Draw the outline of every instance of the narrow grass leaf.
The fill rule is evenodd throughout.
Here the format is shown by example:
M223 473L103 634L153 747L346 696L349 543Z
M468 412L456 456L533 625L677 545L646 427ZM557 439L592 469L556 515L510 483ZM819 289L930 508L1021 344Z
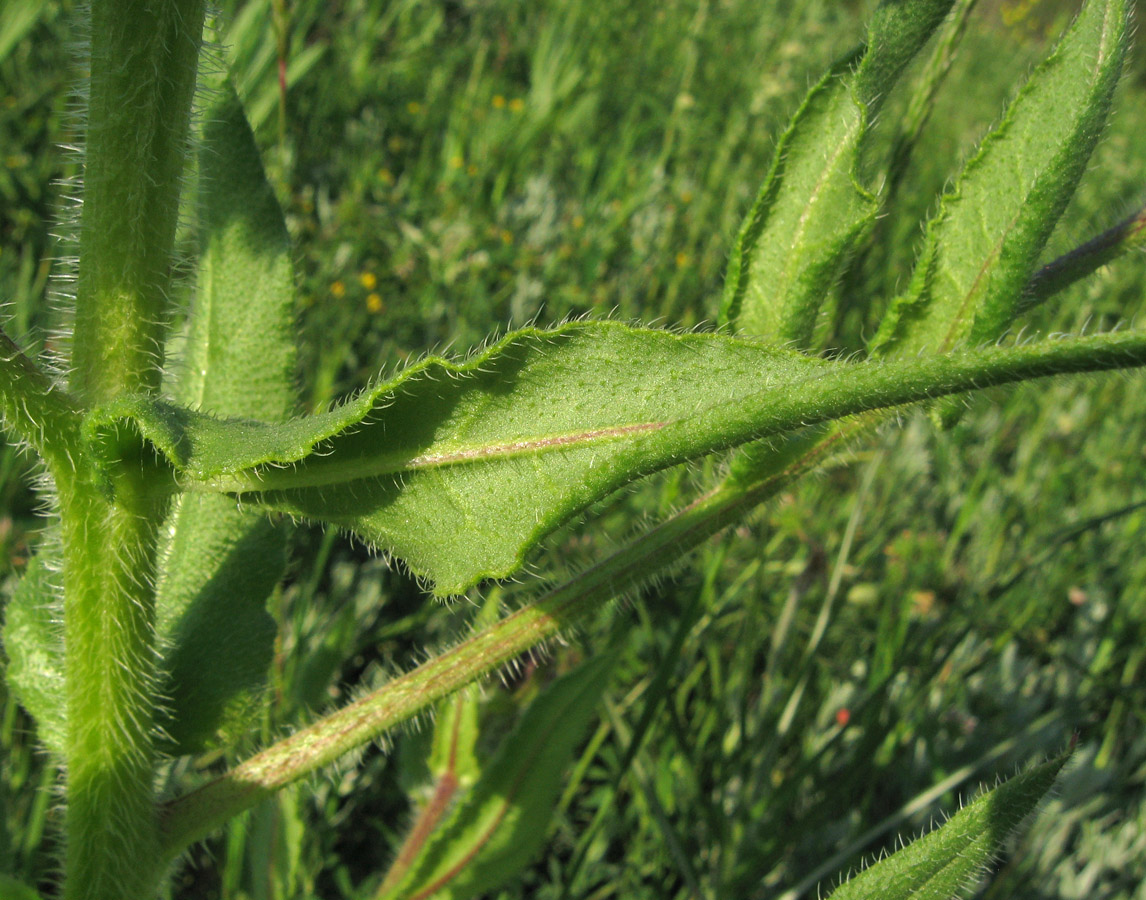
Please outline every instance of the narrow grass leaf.
M276 421L289 417L295 409L294 291L289 236L241 106L228 80L214 86L218 100L207 113L200 156L200 211L203 244L196 295L175 394L187 406L220 415ZM164 726L180 753L192 752L208 743L229 709L242 709L241 696L263 683L277 626L265 610L265 601L282 576L286 563L285 529L221 496L177 496L162 533L157 581L157 626L165 648L166 694L172 714Z
M472 789L468 791L426 845L422 854L405 879L376 900L415 900L432 897L442 900L462 900L496 889L526 866L544 845L550 818L573 750L584 734L610 678L613 658L600 654L558 680L530 704L514 732L507 737Z
M234 494L249 505L337 525L402 558L418 574L433 578L440 595L461 592L484 577L504 577L519 569L527 552L568 518L637 477L699 456L843 416L1046 374L1146 363L1146 336L1135 332L907 360L852 363L815 359L753 340L712 334L674 334L611 323L580 323L549 331L521 330L462 364L430 358L327 413L276 424L218 419L147 397L124 398L90 414L83 428L94 457L111 466L124 455L156 455L183 489Z
M13 2L4 4L0 11L0 63L7 59L16 46L25 38L46 14L56 12L47 2Z
M842 59L811 89L779 141L771 169L735 241L729 262L720 320L734 325L740 332L769 338L777 343L807 347L820 308L842 266L878 213L878 199L861 183L858 167L872 116L904 68L945 15L953 0L930 0L913 4L883 3L877 11L863 52Z
M8 659L6 679L20 703L36 720L38 735L48 749L59 759L63 758L66 723L66 707L64 689L64 658L61 592L52 582L53 575L42 551L33 557L6 605L3 636L4 650Z
M1061 42L1033 73L1000 122L984 140L928 225L923 249L907 292L893 302L872 345L873 353L911 355L923 352L947 352L965 341L975 345L995 340L1010 327L1046 242L1077 185L1107 118L1129 40L1129 6L1125 0L1089 0Z
M954 897L968 895L1001 851L1004 842L1050 791L1069 754L1064 754L1013 778L964 807L942 826L868 868L830 894L831 900L950 900Z

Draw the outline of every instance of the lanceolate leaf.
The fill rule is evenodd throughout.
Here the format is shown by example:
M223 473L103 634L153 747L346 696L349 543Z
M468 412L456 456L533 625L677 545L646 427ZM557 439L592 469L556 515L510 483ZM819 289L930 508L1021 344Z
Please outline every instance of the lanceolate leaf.
M967 895L995 859L1007 838L1036 807L1051 788L1068 755L1063 755L1015 777L977 799L957 813L941 827L861 872L830 895L831 900L944 900Z
M280 207L265 174L258 149L231 82L225 80L215 88L220 98L206 113L200 160L200 213L202 251L199 264L196 296L175 394L186 405L224 415L274 421L290 417L296 410L297 351L295 345L294 287L290 240Z
M612 658L601 654L554 683L528 707L515 731L507 737L472 789L464 795L428 843L406 878L378 898L463 900L494 889L519 872L544 845L547 827L571 753L587 727L610 677Z
M1031 77L996 128L988 135L929 225L923 250L907 292L893 303L872 345L875 352L914 355L920 352L946 352L966 341L976 345L995 340L1010 327L1042 250L1074 190L1106 120L1129 39L1129 4L1123 0L1089 0L1062 41Z
M281 421L295 411L294 293L289 237L241 106L229 81L214 86L218 99L206 115L200 161L200 211L203 245L196 296L175 394L186 406L225 416ZM283 574L286 562L285 533L262 516L239 509L231 498L206 495L177 497L162 533L157 578L157 625L165 650L166 695L172 714L164 725L180 753L199 749L212 737L227 709L242 693L261 684L270 660L276 627L264 604Z
M85 441L110 466L125 454L140 459L139 438L149 442L183 489L235 494L246 504L339 525L404 559L416 573L433 578L440 595L463 591L484 577L504 577L517 569L530 548L569 517L633 479L687 459L854 413L1042 375L1146 364L1146 335L1129 333L891 362L845 363L814 359L755 341L712 334L677 335L606 322L517 332L463 364L430 358L325 414L273 424L215 418L151 398L125 398L91 413L84 425Z
M930 0L908 4L887 1L877 11L863 55L842 60L811 90L778 143L773 166L737 238L731 253L720 320L734 324L739 332L766 337L779 344L807 345L819 310L841 266L877 213L877 199L860 183L857 168L871 117L906 65L945 15L953 0Z
M470 789L481 775L483 766L478 757L480 693L476 686L470 685L439 702L435 719L431 749L426 761L432 780L430 796L418 804L420 808L414 823L394 857L375 896L375 900L394 895L400 885L407 884L413 871L424 867L428 849L444 818L456 805L458 795ZM477 631L498 622L501 605L499 590L490 593L474 623Z

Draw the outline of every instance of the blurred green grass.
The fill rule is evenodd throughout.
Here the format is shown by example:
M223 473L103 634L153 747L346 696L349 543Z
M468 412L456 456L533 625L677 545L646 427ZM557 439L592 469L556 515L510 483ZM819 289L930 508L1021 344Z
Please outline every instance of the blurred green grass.
M972 399L960 423L944 432L916 413L702 551L672 579L649 589L489 695L489 729L511 720L546 669L590 648L613 630L627 633L627 653L603 720L574 772L548 854L498 897L788 897L834 878L997 775L1080 736L1080 761L982 896L1140 900L1146 873L1143 820L1146 600L1143 379L1137 374L1037 383ZM602 314L689 327L713 320L729 241L770 161L774 137L811 80L859 35L872 2L678 2L303 0L291 4L290 90L281 122L270 2L230 0L219 19L297 242L307 404L316 407L433 346L463 350L509 325ZM424 774L425 733L414 730L251 813L189 857L173 898L365 898L410 818L407 794ZM470 611L428 604L410 580L337 536L301 531L294 572L273 603L282 631L266 704L254 711L258 744L412 663L459 631ZM14 331L36 346L51 337L44 299L54 246L47 223L61 198L52 181L68 174L52 146L74 139L66 107L69 1L50 2L0 62L0 287ZM923 216L1073 6L1070 2L983 2L878 240L841 283L841 296L888 297L909 275ZM1051 249L1066 250L1146 199L1146 69L1141 52L1120 89L1117 112ZM6 696L0 736L0 869L43 882L52 870L53 793L27 717ZM643 521L688 500L707 474L675 471L597 510L588 527L568 527L534 567L545 578L593 559ZM1141 253L1074 287L1030 324L1035 332L1097 330L1132 321L1140 312L1146 261ZM7 446L0 458L0 565L19 571L37 529L24 458ZM845 350L861 347L873 317L843 314L828 343ZM218 758L174 762L169 782L202 776ZM889 138L903 101L893 96L880 123ZM507 585L507 602L523 602L536 587Z

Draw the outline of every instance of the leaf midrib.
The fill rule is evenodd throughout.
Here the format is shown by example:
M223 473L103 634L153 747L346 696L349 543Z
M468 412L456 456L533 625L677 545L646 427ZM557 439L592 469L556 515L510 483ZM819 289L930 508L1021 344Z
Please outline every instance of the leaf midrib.
M416 455L394 454L369 458L360 457L312 464L309 471L299 472L299 463L280 464L268 463L247 470L188 481L184 486L187 490L229 493L267 492L279 490L294 490L340 484L414 471L571 449L579 449L596 444L612 442L658 431L673 423L666 421L653 421L550 434L508 441L454 446L450 449Z

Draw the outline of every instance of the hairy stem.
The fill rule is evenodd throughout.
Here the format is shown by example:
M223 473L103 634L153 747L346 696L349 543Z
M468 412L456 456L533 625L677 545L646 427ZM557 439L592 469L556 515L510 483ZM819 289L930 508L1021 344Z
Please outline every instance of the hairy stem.
M68 900L107 900L111 898L147 898L155 894L159 876L153 791L155 714L154 599L151 577L156 515L144 491L122 479L117 481L117 501L111 504L95 487L76 478L61 486L61 515L64 552L67 737L67 842L64 897Z
M1116 259L1130 250L1146 245L1146 207L1131 215L1116 225L1045 265L1032 277L1018 305L1018 314L1026 313L1061 291Z
M163 809L162 852L169 857L279 789L318 770L344 754L416 715L437 701L501 667L519 655L575 625L602 604L679 561L682 556L762 502L802 471L797 463L782 476L747 485L729 481L561 587L382 688L276 744L199 789L168 803Z
M91 69L85 157L79 281L77 287L71 385L80 398L91 405L105 402L126 391L153 390L158 388L181 182L187 149L189 121L206 0L93 0L91 7Z
M155 756L154 546L165 500L149 461L127 450L109 483L98 484L82 458L74 471L56 472L64 561L67 835L64 900L135 900L154 896L161 878L153 788ZM158 390L177 216L205 6L204 0L92 0L90 80L80 250L70 386L79 403L90 407L129 392Z

